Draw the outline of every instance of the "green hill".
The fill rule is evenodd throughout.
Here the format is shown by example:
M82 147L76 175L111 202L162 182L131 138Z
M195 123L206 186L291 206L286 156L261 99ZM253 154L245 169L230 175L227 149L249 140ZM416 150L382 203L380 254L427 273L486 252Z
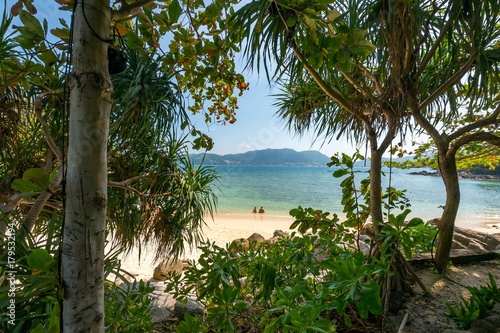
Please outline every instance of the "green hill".
M197 154L191 155L191 159L195 164L199 164L204 159L203 163L206 165L275 165L298 166L325 166L330 161L329 157L317 151L304 151L298 152L292 149L269 149L244 152L246 153L221 155L208 153L206 154Z

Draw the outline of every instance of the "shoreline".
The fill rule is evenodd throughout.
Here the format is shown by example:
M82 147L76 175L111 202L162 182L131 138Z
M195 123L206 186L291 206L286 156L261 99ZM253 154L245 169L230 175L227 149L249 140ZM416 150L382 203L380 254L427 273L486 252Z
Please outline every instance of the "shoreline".
M213 221L210 217L206 218L206 224L203 228L204 239L224 248L226 244L236 239L243 238L247 238L254 233L258 233L267 239L272 237L275 230L280 230L290 233L297 230L288 229L294 220L292 216L276 215L265 213L240 213L221 212L214 214ZM135 276L137 280L141 279L148 280L152 278L154 269L158 264L158 262L153 262L155 248L143 246L141 250L141 256L139 260L139 251L134 249L128 256L124 255L120 256L121 262L121 267ZM461 217L456 222L456 226L481 232L493 234L500 233L500 217L485 217ZM181 259L197 259L201 253L200 249L194 248L185 252Z

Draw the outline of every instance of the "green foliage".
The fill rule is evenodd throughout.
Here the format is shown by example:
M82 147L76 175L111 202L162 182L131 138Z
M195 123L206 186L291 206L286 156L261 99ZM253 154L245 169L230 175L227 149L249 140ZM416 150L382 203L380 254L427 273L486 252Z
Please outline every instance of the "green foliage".
M494 304L500 300L500 292L494 279L492 274L488 272L490 283L485 286L481 286L480 288L472 287L466 287L471 294L470 299L461 298L461 303L454 307L447 302L445 303L448 310L447 316L455 321L460 328L468 329L474 321L485 317L486 311L493 308Z
M57 170L56 168L52 173L48 174L41 168L30 168L25 171L21 179L17 179L13 180L11 187L15 190L21 192L23 196L33 196L38 194L46 190L48 190Z
M362 180L360 184L360 189L356 186L355 177L354 164L358 161L364 160L364 157L357 151L351 156L344 154L335 154L327 165L333 167L339 168L333 172L333 177L338 178L344 177L340 184L342 191L342 195L341 204L344 206L343 211L346 215L347 221L345 222L346 226L356 228L359 230L368 218L370 213L369 194L369 188L370 184L369 179Z
M54 234L49 232L46 240L38 242L30 232L25 235L16 232L9 234L2 243L2 247L8 250L0 253L0 266L10 268L2 272L2 278L9 282L0 286L0 306L5 310L12 300L15 300L16 312L15 325L10 325L8 316L0 317L0 327L10 332L48 332L59 331L59 307L58 296L61 290L58 278L58 249L59 240ZM13 214L4 214L5 222L11 224L15 223L17 216ZM57 217L53 216L49 225L49 231L58 227Z
M388 250L394 244L402 248L403 252L408 259L412 257L412 250L416 245L411 236L408 230L424 223L421 218L413 218L408 223L404 223L407 216L411 211L408 209L396 216L390 214L388 218L388 222L380 225L381 229L379 234L376 235L378 239L383 242L381 249L384 252Z
M16 313L14 324L9 323L10 317L5 315L0 318L0 331L18 333L29 332L36 333L41 332L46 333L59 332L60 316L60 306L62 299L62 287L59 280L59 240L60 221L57 214L53 214L44 229L38 228L45 238L35 237L33 232L20 233L9 227L10 232L0 244L6 251L0 252L0 306L5 310L15 300ZM111 282L105 282L105 310L106 328L108 332L133 332L151 332L153 326L149 312L150 299L147 294L153 290L148 284L141 281L129 285L127 289L122 288ZM117 256L123 253L119 247L105 255L104 270L105 278L111 275L124 282L132 275L120 269L120 263ZM18 214L13 213L1 215L0 223L6 223L14 226L20 223Z
M180 322L176 328L176 332L179 333L191 333L195 332L200 333L204 333L209 332L209 327L203 324L204 320L202 316L196 316L194 317L190 315L187 311L184 315L184 319Z
M149 282L145 282L141 280L138 282L135 281L131 284L126 285L122 287L110 282L105 282L105 322L106 332L114 332L118 333L125 332L151 332L154 328L150 314L150 299L148 295L155 289L149 286Z
M275 243L264 245L254 245L248 250L244 250L235 243L223 248L207 243L200 247L202 253L198 262L190 262L183 275L172 273L167 280L167 292L172 292L179 300L196 290L197 299L208 309L203 325L220 332L260 331L269 332L281 331L288 332L334 332L336 326L332 320L333 316L341 316L345 321L344 325L352 324L350 317L352 311L357 311L360 317L366 319L370 314L379 314L381 310L381 303L378 286L372 281L385 270L376 264L367 264L365 255L359 252L353 255L345 248L335 243L330 236L332 226L327 223L315 226L319 235L293 235L288 238L281 238ZM179 324L178 332L182 332L194 318L188 318ZM196 324L201 328L202 323L197 320Z

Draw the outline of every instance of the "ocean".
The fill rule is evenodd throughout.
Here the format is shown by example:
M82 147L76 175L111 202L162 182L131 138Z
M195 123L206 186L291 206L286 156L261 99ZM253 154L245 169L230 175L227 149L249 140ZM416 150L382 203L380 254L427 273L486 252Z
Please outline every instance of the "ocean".
M290 209L300 206L313 208L335 213L341 217L345 216L342 212L340 180L331 176L335 168L320 167L263 166L216 166L220 178L214 190L218 198L218 213L250 213L254 207L264 207L266 213L279 216L288 216ZM392 169L391 186L399 190L406 189L406 195L410 200L412 212L409 217L419 217L426 220L441 216L442 209L438 206L445 204L445 187L440 177L408 174L422 169L414 169L408 170ZM500 181L461 179L461 202L457 220L500 219ZM370 170L366 167L355 168L357 182L367 177ZM384 168L383 189L389 185L389 168Z

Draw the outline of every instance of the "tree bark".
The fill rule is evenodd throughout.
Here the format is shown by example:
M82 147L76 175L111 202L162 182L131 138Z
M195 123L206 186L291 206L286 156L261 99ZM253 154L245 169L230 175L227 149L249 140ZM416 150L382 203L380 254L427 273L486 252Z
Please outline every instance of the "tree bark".
M107 199L107 142L109 127L109 117L112 101L112 87L108 73L107 46L106 41L109 37L111 13L109 0L85 0L84 5L79 1L75 10L72 60L73 70L70 76L70 110L65 219L63 227L62 274L64 287L62 332L104 332L104 276L103 269Z
M378 149L372 147L371 151L370 172L370 196L371 216L373 225L377 233L380 231L379 222L383 222L382 199L382 187L381 183L382 179L382 156L383 152Z
M454 154L449 155L441 148L438 153L438 161L442 177L446 190L446 200L444 209L438 227L438 233L439 237L436 251L435 262L436 268L441 272L445 272L449 261L449 257L452 244L455 222L460 202L460 189L455 156Z

